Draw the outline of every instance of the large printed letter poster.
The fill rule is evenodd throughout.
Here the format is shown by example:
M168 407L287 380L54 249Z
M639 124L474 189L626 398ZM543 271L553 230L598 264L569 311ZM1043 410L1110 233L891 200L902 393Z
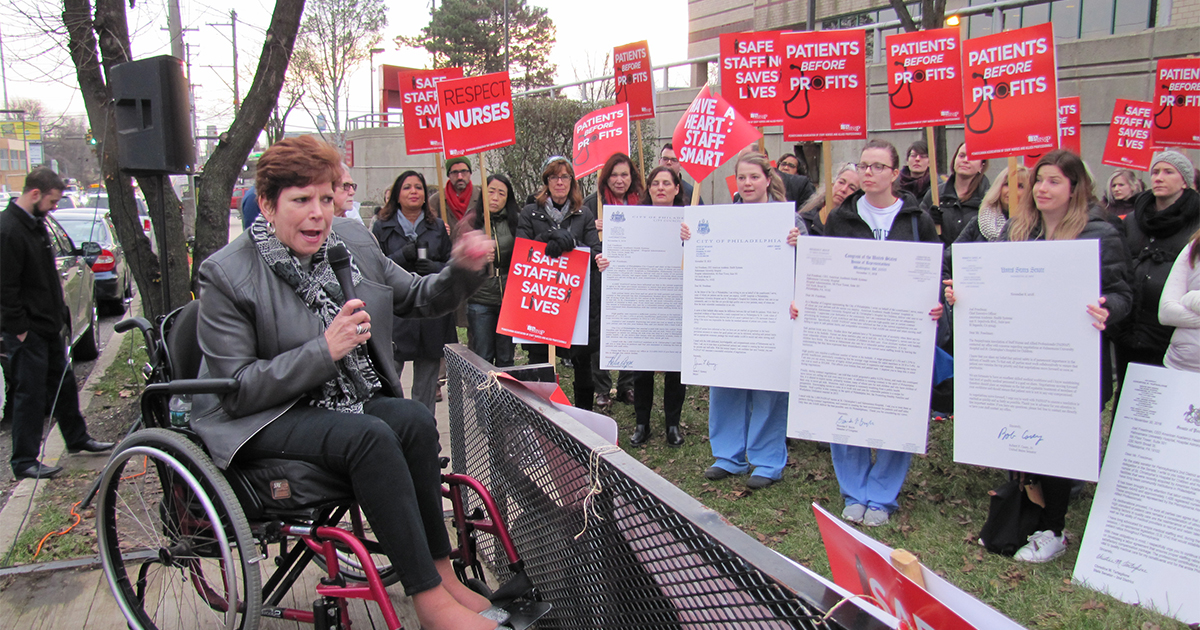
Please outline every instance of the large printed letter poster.
M867 132L867 92L864 29L784 33L780 37L784 52L781 92L784 110L784 139L789 142L843 139L865 139Z
M508 146L515 143L515 130L511 85L507 71L474 77L446 80L438 86L438 102L442 119L442 135L444 150L447 156L454 157Z
M1200 149L1200 58L1164 59L1157 62L1154 97L1155 110L1154 117L1154 143L1159 146L1170 146Z
M564 347L570 347L578 309L587 292L585 282L589 270L590 256L588 252L577 249L553 259L545 255L545 243L517 237L514 243L513 254L496 332L522 339Z
M782 100L778 95L782 54L779 38L781 31L763 31L759 32L725 33L720 35L721 78L722 92L728 101L754 126L776 125L783 123Z
M918 453L925 453L936 328L928 313L938 302L942 253L941 244L830 238L800 238L797 247L794 303L800 313L793 326L787 435L803 439Z
M976 160L1040 153L1054 149L1058 143L1056 58L1053 25L1048 22L1040 25L969 39L962 42L964 66L963 99L964 103L966 143L969 159Z
M961 44L958 26L947 28L890 35L886 39L889 108L891 128L898 129L963 123L962 94Z
M1200 374L1134 363L1129 365L1096 494L1074 571L1074 580L1129 603L1150 608L1189 624L1200 622L1200 598L1196 597L1200 578L1200 504L1196 501L1200 470Z
M406 149L407 155L442 152L441 122L438 103L437 87L441 82L462 77L462 69L457 67L432 70L418 70L399 73L399 83Z
M956 243L952 249L954 274L955 406L954 458L957 462L1095 482L1099 469L1100 421L1100 335L1085 307L1098 301L1100 293L1099 240L1086 240L995 243Z

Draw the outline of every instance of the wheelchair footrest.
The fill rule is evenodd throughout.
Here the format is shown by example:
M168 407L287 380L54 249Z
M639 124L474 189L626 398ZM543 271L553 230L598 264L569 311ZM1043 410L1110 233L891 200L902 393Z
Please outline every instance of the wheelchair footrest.
M512 602L502 607L510 615L507 621L500 625L498 629L509 630L525 630L531 626L539 619L551 610L552 606L549 602L537 602L520 599Z

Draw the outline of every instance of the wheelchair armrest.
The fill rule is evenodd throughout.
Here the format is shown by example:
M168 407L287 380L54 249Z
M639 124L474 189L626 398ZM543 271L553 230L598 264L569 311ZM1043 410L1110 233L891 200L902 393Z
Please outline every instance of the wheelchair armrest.
M144 391L144 395L184 395L207 394L226 394L238 391L240 384L236 379L228 378L212 378L208 379L176 379L166 383L155 383L147 385Z

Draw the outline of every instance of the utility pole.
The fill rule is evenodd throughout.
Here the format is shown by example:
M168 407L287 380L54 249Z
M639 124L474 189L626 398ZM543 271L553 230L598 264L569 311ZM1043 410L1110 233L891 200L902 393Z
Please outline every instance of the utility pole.
M183 37L183 32L180 13L179 0L168 0L167 4L168 12L168 29L170 33L171 55L177 59L183 59L185 55Z
M9 104L7 88L6 71L7 66L4 61L3 50L3 38L1 33L0 36L0 82L2 82L3 86L4 109L9 109Z
M231 27L231 32L232 54L234 110L234 116L237 116L240 109L240 98L238 77L237 56L237 44L236 31L237 15L235 10L230 10L230 23L208 23L209 26L218 27Z

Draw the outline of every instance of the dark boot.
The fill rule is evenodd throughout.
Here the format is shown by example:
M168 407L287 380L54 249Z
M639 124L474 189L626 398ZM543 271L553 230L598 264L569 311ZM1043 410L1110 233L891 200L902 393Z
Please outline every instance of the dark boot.
M680 432L678 425L668 425L666 428L666 432L665 439L668 446L677 447L684 445L684 439Z
M638 446L644 445L651 436L651 432L649 424L637 424L634 432L630 440L631 445Z

